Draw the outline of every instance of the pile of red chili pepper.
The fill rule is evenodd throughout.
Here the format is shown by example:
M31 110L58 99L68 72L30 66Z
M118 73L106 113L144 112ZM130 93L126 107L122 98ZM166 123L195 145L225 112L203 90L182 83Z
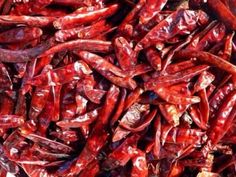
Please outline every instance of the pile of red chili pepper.
M0 176L5 177L8 172L18 177L160 177L205 177L236 176L236 4L236 0L104 0L0 0L0 152Z

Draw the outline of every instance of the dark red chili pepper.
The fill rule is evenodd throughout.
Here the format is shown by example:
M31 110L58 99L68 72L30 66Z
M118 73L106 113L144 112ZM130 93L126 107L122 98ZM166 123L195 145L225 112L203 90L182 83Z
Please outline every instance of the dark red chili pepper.
M221 1L214 0L211 0L207 1L208 6L209 6L223 23L231 29L234 30L236 29L236 18L232 13Z
M0 55L0 61L9 63L26 62L34 58L35 58L41 54L49 48L51 46L48 44L43 44L38 46L37 46L33 48L22 50L16 50L16 51L5 49L0 49L1 54Z

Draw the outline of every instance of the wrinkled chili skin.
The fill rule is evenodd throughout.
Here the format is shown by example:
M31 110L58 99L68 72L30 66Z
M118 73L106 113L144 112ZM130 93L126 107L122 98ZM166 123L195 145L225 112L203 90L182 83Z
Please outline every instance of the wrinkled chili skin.
M9 173L24 177L53 177L57 176L74 177L118 177L149 177L153 176L168 177L193 176L202 177L235 176L236 151L235 147L236 141L236 35L236 0L230 0L115 0L0 0L0 176L5 176Z

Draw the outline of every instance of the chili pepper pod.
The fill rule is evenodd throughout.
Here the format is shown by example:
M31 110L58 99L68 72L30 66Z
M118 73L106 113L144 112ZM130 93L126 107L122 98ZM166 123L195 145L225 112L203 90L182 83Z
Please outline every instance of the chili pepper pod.
M74 24L80 25L78 24L84 24L92 22L92 21L97 19L101 16L104 16L101 18L105 18L108 17L112 15L117 11L119 7L118 4L114 4L110 6L105 8L96 10L97 11L89 12L85 12L81 14L68 16L65 16L58 19L53 22L54 27L58 29L64 29L68 26L70 26L70 27Z
M5 176L9 171L18 176L85 176L135 176L208 176L234 176L236 132L235 109L235 52L234 19L235 15L234 0L208 1L191 0L187 1L177 0L138 0L109 1L103 0L11 0L0 2L1 11L0 20L0 155L0 175Z

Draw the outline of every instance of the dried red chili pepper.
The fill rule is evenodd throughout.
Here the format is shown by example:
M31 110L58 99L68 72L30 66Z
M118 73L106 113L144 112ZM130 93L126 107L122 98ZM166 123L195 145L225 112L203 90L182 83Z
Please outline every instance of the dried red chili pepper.
M73 26L89 23L93 22L95 20L99 19L106 18L112 15L117 11L119 7L118 4L114 4L110 6L105 8L99 9L92 11L84 12L76 14L77 15L73 14L66 16L62 17L54 21L53 24L56 29L65 29L69 27L71 28Z
M142 48L146 48L158 42L162 42L175 36L175 35L182 34L182 35L188 33L192 31L196 28L198 24L203 25L208 22L208 18L207 16L204 12L200 11L199 12L186 10L181 9L173 13L164 20L157 25L136 45L135 50L138 51L142 49ZM179 23L183 22L187 24L176 25ZM191 20L188 19L187 16L190 17ZM178 27L181 26L180 28Z
M236 172L234 165L235 161L236 125L236 94L235 87L236 79L235 53L236 49L235 36L235 0L208 1L198 0L181 1L163 0L125 0L121 1L89 0L0 0L0 152L0 176L6 176L9 172L19 176L45 176L49 177L60 176L144 176L234 176Z

